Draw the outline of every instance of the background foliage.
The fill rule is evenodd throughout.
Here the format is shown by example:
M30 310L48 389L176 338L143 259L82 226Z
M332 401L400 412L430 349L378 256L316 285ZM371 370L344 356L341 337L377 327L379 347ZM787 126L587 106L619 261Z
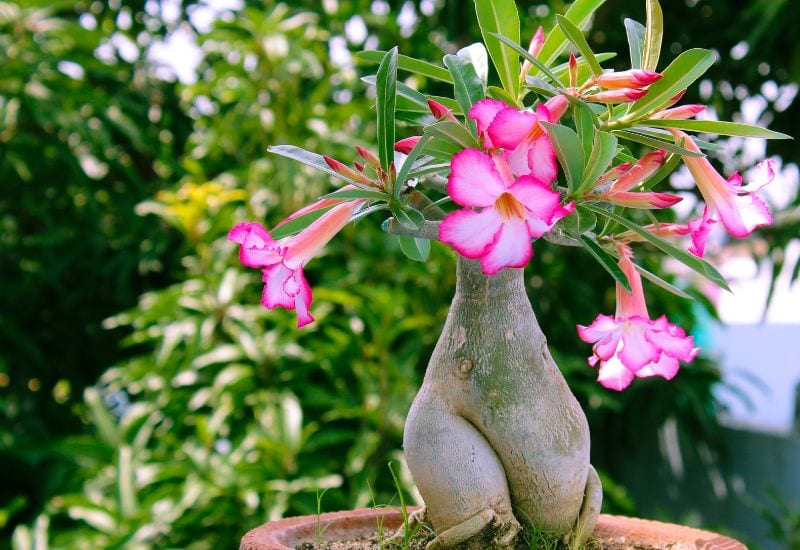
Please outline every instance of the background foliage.
M323 501L325 510L397 501L386 463L399 458L403 420L445 316L454 281L452 252L437 245L425 265L408 261L372 218L347 229L307 271L315 293L316 324L297 332L291 312L266 312L258 303L258 276L240 267L224 234L236 220L249 219L272 223L332 187L326 177L264 152L268 144L291 143L351 162L354 145L375 143L370 93L358 78L375 69L356 66L347 52L398 45L403 53L433 60L477 39L477 23L459 1L379 2L249 2L240 9L222 10L209 30L200 16L209 5L191 2L24 2L0 3L0 281L0 409L4 429L0 435L0 537L26 549L35 541L57 547L235 547L242 532L271 517L315 511L317 490L330 487ZM708 360L686 367L673 383L644 379L619 396L597 386L573 327L613 308L613 284L581 252L539 243L528 273L530 296L559 363L589 415L594 440L593 461L603 467L608 511L636 512L623 487L614 484L614 458L636 444L638 435L674 418L687 441L714 440L716 406L710 393L719 376ZM788 1L753 0L737 7L719 0L665 6L665 45L674 52L692 46L716 48L722 60L709 73L717 84L704 99L725 119L736 115L743 100L762 97L760 121L787 133L797 126L798 109L781 87L800 79L800 48L791 49L777 39L798 16L798 6ZM644 5L609 0L598 14L589 41L622 54L610 65L625 68L624 16L644 20ZM152 53L160 43L182 34L197 35L204 57L192 77L178 83ZM761 235L769 238L759 252L781 262L781 250L800 229L799 198L795 195L789 214ZM687 328L694 323L697 308L651 288L649 306ZM523 41L566 4L557 0L537 5L523 4ZM770 142L768 153L796 163L791 142ZM732 60L730 50L745 40L750 54ZM412 83L436 94L450 92L417 78ZM744 162L740 143L727 165ZM780 93L762 83L773 79ZM188 52L178 65L191 65Z

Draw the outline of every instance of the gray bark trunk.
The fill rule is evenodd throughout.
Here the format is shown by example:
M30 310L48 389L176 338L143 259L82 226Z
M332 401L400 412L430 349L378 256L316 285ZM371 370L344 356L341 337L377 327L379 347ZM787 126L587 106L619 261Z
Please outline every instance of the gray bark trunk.
M523 269L506 269L491 278L483 274L477 261L458 258L457 288L447 320L428 366L424 381L408 415L404 436L404 449L408 466L426 505L427 514L437 534L445 532L455 533L466 525L473 529L477 518L489 518L498 530L514 538L519 522L560 535L569 532L577 523L589 474L589 433L586 418L553 360L524 289Z

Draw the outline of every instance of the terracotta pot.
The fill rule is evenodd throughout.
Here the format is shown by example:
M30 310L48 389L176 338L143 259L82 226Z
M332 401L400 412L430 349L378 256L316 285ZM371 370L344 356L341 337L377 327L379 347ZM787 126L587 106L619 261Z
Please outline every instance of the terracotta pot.
M315 542L318 524L324 530L323 539L327 541L340 540L352 540L375 533L378 520L382 517L385 532L397 529L402 523L401 511L396 508L367 509L328 513L318 516L304 516L287 518L267 523L248 532L241 540L240 550L293 550L305 542ZM708 531L655 521L601 514L598 519L593 535L610 548L618 549L721 550L746 550L745 545L731 538L718 535ZM409 513L417 508L409 508Z

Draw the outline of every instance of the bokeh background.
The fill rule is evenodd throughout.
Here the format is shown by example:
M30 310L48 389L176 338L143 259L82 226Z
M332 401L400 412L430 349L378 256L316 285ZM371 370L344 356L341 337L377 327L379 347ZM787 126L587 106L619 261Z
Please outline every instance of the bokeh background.
M241 534L272 517L398 503L398 489L413 501L413 487L402 466L402 424L443 321L453 289L453 252L437 245L425 264L408 261L374 217L347 228L308 269L318 322L298 332L291 312L263 310L257 273L241 267L225 234L237 220L257 220L269 225L333 187L326 176L265 152L270 144L290 143L351 162L356 144L370 146L376 140L371 91L360 79L376 69L356 62L355 51L399 46L402 53L435 61L480 37L470 3L462 0L187 1L16 1L0 3L0 518L0 548L236 548ZM780 174L768 193L777 221L742 244L716 236L709 254L732 279L735 296L720 295L675 271L672 280L697 298L684 302L651 285L647 289L650 309L693 331L705 352L672 382L644 378L620 395L597 385L574 327L613 309L613 283L582 251L540 243L527 272L529 294L559 364L591 420L593 456L606 488L604 511L678 521L734 534L756 549L800 548L800 430L793 418L800 363L795 344L800 335L798 167L796 142L729 139L716 161L723 173L746 169L765 154L776 159ZM666 26L661 66L688 47L713 48L719 60L684 100L711 105L705 116L746 121L797 135L800 44L794 37L800 4L791 0L683 0L664 4ZM625 16L644 21L644 2L608 0L597 14L588 40L596 49L620 53L606 66L626 69ZM519 2L525 40L566 8L566 1ZM430 93L449 94L441 84L413 76L405 81ZM671 268L639 251L653 269ZM390 460L399 474L399 488L388 471ZM685 188L685 175L677 174L673 184Z

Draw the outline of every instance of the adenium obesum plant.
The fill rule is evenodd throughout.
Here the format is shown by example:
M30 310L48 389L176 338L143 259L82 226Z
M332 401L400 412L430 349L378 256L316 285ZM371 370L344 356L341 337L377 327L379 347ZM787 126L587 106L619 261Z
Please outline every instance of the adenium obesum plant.
M344 186L288 217L270 232L257 222L242 222L229 231L229 239L239 244L241 262L263 271L263 306L296 310L299 328L312 322L312 294L302 269L347 222L376 212L390 215L383 225L412 260L426 261L431 241L442 241L465 259L459 261L459 285L445 329L406 426L406 456L438 536L430 548L450 546L474 539L488 524L494 525L494 546L510 547L521 522L563 534L573 547L586 539L599 509L600 487L588 461L588 435L584 418L552 362L517 275L535 253L537 239L584 248L616 284L617 309L614 315L599 314L588 326L578 326L578 337L594 346L588 364L598 370L598 382L611 390L623 390L637 377L659 376L671 380L699 352L690 335L663 316L649 316L640 272L667 290L681 291L635 264L634 246L650 245L725 289L726 281L703 257L707 236L718 221L734 238L744 238L773 219L758 191L775 176L769 160L758 166L755 181L744 187L738 173L724 179L704 153L713 146L695 136L697 132L760 138L788 137L759 127L695 118L705 106L679 103L686 89L712 65L716 57L710 50L690 49L659 70L661 11L656 0L647 0L648 24L627 20L631 57L629 70L605 70L581 32L603 0L578 0L557 20L558 32L535 31L527 49L521 46L519 20L513 0L474 0L484 41L443 57L443 66L399 56L397 50L361 52L360 60L378 65L377 75L364 79L376 85L377 154L359 146L353 166L289 145L270 146L270 151L314 167L342 181ZM437 471L430 462L438 443L433 433L449 433L446 445L463 444L483 458L486 473L501 463L500 480L470 486L468 466L450 464ZM681 222L654 220L683 199L665 187L666 177L682 163L688 168L701 199L694 218ZM397 80L399 70L453 85L453 98L429 96ZM421 131L397 140L395 113L406 110L405 120L417 119ZM447 503L464 496L470 490L487 498L469 511ZM542 437L557 447L529 450L529 440ZM464 356L472 336L483 339L481 347ZM512 368L505 362L515 356L528 362ZM496 81L488 73L489 57L497 70ZM507 384L501 392L494 386L501 375ZM457 397L447 391L467 381ZM464 480L444 488L442 478Z

